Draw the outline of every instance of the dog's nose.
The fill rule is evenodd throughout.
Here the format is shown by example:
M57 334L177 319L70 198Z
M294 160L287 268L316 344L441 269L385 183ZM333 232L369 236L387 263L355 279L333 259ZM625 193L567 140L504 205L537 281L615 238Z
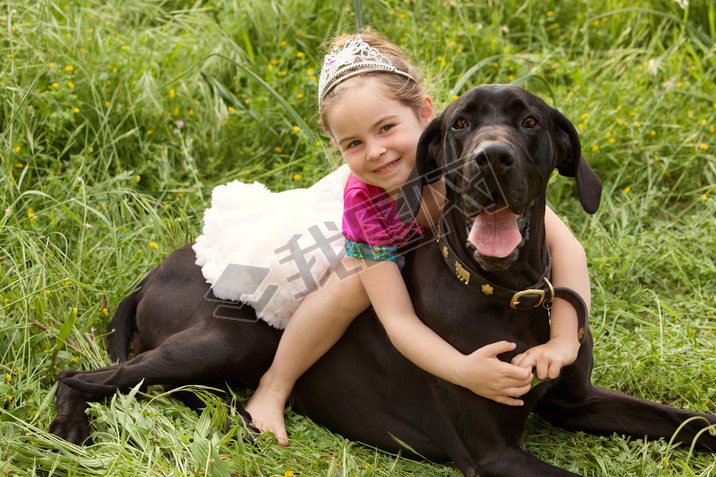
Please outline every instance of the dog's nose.
M488 167L495 175L500 176L510 171L513 167L515 163L515 152L512 146L507 143L500 141L485 141L477 147L473 153L474 160L481 171L487 172Z

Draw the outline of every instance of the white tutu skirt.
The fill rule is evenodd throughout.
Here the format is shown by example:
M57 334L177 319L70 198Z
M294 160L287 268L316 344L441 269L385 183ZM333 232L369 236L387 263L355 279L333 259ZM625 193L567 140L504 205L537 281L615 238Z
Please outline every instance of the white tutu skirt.
M298 189L275 193L270 191L261 182L247 183L236 181L215 187L212 193L211 207L205 211L203 231L193 246L196 256L196 264L202 267L202 272L217 298L242 302L255 308L258 317L276 328L284 329L303 297L315 290L345 253L342 231L343 191L347 168L343 166L307 189Z

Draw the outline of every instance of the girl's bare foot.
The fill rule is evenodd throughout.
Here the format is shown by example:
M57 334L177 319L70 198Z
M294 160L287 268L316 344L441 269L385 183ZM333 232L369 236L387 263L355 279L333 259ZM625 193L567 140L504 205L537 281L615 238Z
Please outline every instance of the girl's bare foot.
M284 418L284 406L287 398L283 393L272 390L270 386L260 385L250 399L246 407L246 411L252 416L252 424L262 432L270 431L277 437L279 446L289 446Z

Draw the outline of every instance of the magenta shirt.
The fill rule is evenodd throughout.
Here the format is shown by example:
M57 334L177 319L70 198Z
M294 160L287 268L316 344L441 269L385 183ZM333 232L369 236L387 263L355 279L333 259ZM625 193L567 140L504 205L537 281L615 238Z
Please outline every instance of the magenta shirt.
M344 209L342 223L343 233L346 239L346 250L349 257L377 260L387 260L396 262L399 252L403 246L419 239L425 229L415 221L405 225L400 221L394 200L381 188L363 183L352 172L348 178L344 191Z

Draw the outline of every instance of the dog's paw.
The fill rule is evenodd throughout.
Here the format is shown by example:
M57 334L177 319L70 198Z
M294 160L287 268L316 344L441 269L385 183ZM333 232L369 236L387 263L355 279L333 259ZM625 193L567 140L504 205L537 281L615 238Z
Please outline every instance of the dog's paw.
M60 437L69 442L80 446L92 444L90 429L87 419L83 414L82 418L73 418L65 416L60 416L56 417L50 426L49 432Z

